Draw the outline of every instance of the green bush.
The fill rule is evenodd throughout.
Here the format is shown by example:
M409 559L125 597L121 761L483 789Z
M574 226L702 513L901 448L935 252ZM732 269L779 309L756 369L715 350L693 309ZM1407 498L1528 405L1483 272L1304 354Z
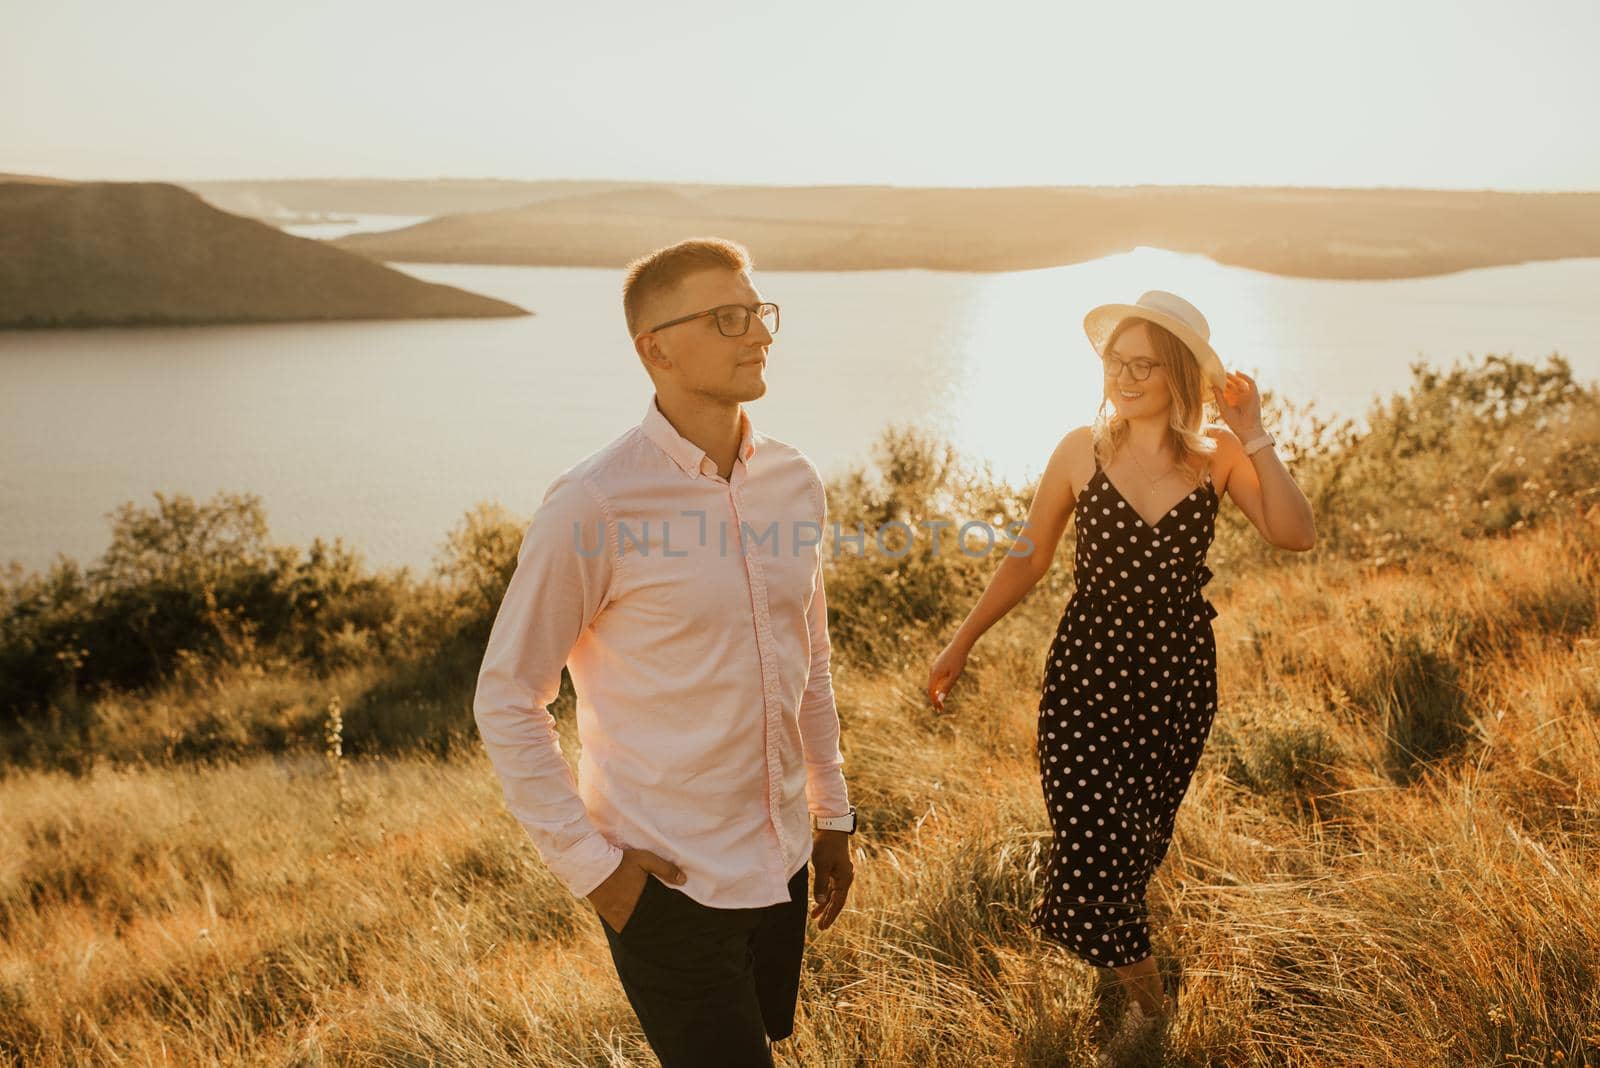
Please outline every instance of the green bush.
M1012 487L988 470L963 465L950 445L915 427L893 426L883 431L874 450L876 474L858 466L828 484L829 528L823 535L831 640L840 656L854 663L890 668L900 665L908 649L920 658L927 638L947 638L979 597L996 567L1015 541L1006 527L1025 521L1035 486ZM993 537L970 528L964 553L957 540L961 528L969 522L987 524ZM1067 569L1056 568L1045 583L1058 593ZM865 538L859 550L853 539L859 533Z
M64 556L43 575L25 575L14 563L0 581L0 704L14 721L55 701L69 702L109 690L138 690L196 665L251 662L269 654L290 659L319 674L387 653L404 642L404 609L416 599L406 573L370 576L358 555L337 539L330 545L318 538L308 552L270 544L259 497L224 493L207 502L156 493L156 507L144 510L126 502L114 513L111 543L99 562L86 571Z
M435 571L457 610L457 630L461 635L486 642L495 616L517 564L520 546L531 519L516 517L497 502L480 502L467 512L459 524L448 533Z
M1553 513L1584 509L1600 500L1600 384L1575 382L1567 360L1553 354L1540 366L1497 354L1439 369L1414 362L1409 389L1371 406L1362 429L1351 419L1330 420L1264 392L1265 410L1276 417L1271 427L1285 443L1280 455L1313 506L1319 540L1310 557L1326 554L1381 563L1400 562L1447 548L1465 538L1500 535L1539 522ZM1237 509L1225 509L1217 541L1223 556L1268 565L1290 562L1266 546Z

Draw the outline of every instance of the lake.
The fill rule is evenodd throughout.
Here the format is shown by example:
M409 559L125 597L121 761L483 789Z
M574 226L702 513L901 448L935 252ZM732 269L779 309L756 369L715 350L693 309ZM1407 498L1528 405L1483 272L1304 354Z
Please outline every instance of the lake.
M0 558L42 570L59 552L90 563L109 543L108 512L126 500L153 507L155 493L251 492L262 496L275 541L296 544L340 534L374 565L430 566L447 531L478 501L497 500L526 518L552 477L638 421L652 392L621 321L620 270L406 264L407 273L517 302L537 313L529 318L0 332ZM1253 375L1261 387L1325 413L1361 417L1372 400L1406 386L1414 359L1444 366L1459 358L1497 352L1537 361L1559 351L1587 381L1600 375L1600 259L1527 264L1404 281L1348 282L1281 278L1151 248L1073 266L1008 274L759 272L762 296L782 306L782 327L767 365L768 395L748 407L757 428L804 449L827 475L869 460L874 439L889 423L919 423L948 436L966 455L1018 480L1037 476L1061 434L1092 419L1100 398L1099 366L1079 325L1089 307L1159 288L1179 293L1206 313L1223 363ZM305 233L332 237L336 224L313 224Z

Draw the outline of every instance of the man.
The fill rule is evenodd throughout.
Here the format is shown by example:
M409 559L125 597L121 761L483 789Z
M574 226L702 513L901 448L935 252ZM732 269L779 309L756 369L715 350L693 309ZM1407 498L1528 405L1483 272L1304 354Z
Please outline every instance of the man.
M623 302L629 333L655 391L642 422L555 478L532 521L490 636L474 699L474 716L511 808L556 876L598 913L624 990L663 1066L772 1065L770 1042L792 1032L807 917L808 866L815 865L815 917L825 930L841 911L853 877L847 838L856 824L843 779L819 545L827 511L821 479L801 451L755 431L742 405L765 394L764 368L779 312L755 290L745 249L719 239L696 239L658 250L628 268ZM580 753L576 781L563 756L547 706L556 696L564 663L574 681Z

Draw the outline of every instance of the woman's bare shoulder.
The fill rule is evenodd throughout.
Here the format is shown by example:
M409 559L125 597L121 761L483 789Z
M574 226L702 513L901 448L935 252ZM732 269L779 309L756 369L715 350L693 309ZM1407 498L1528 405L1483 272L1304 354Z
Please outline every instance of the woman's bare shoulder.
M1067 432L1058 443L1052 457L1052 463L1067 481L1073 501L1092 475L1094 466L1094 439L1092 426L1082 425Z

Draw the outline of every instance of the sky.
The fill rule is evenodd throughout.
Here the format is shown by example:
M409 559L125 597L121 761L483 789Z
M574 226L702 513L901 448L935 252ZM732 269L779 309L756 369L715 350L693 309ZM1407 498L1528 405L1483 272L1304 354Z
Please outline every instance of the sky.
M346 177L578 178L780 184L864 183L927 186L1202 184L1600 190L1600 68L1591 53L1600 36L1600 0L1344 0L1338 3L934 2L571 2L331 0L3 0L0 83L0 170L83 179Z

